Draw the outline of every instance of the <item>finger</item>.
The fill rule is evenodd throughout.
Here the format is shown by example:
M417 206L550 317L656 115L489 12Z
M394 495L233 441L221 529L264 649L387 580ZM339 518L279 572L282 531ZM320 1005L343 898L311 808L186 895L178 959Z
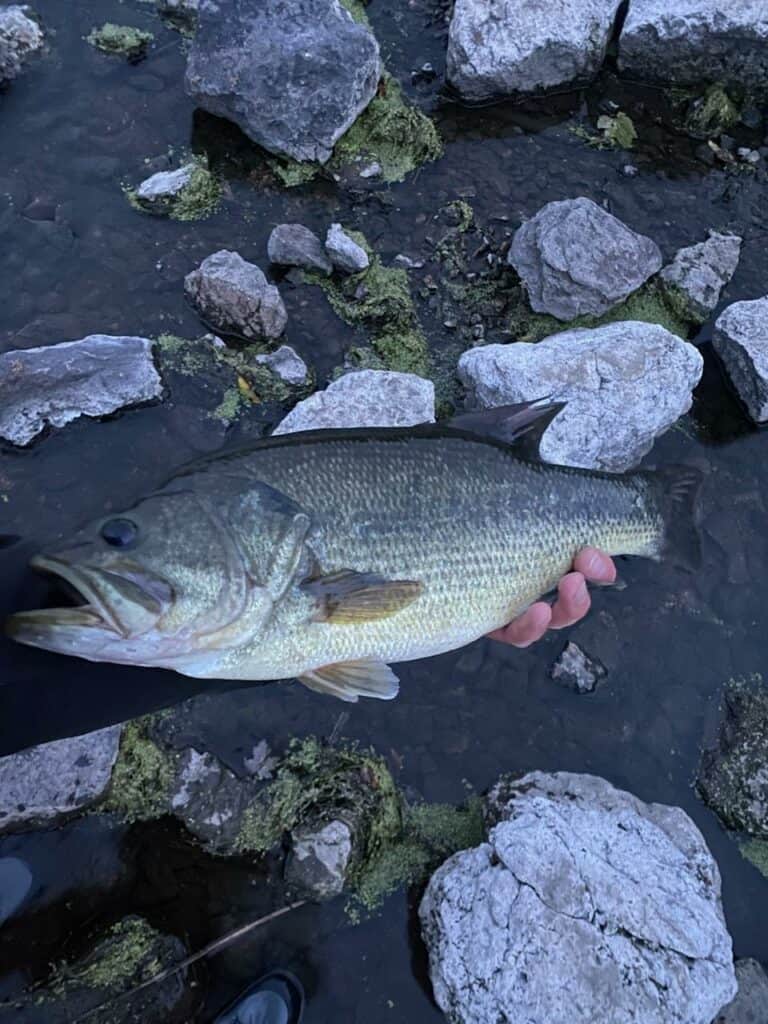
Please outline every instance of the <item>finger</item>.
M489 634L490 638L521 648L527 647L541 638L549 626L552 614L550 606L543 602L537 602L532 605L521 615L506 626Z
M587 614L591 601L583 574L579 572L572 572L562 578L558 587L558 597L553 606L550 624L550 628L559 629L569 626L581 619Z
M588 547L581 550L574 560L574 569L582 574L590 582L607 584L614 583L617 574L616 568L611 558L603 552L593 547Z

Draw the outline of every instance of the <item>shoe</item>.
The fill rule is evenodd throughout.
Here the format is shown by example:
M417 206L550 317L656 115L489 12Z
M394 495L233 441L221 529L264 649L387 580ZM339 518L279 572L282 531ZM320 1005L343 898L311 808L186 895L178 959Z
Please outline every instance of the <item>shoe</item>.
M214 1024L300 1024L304 1014L305 996L301 982L290 972L283 970L275 970L265 975L250 986L235 999L215 1020Z

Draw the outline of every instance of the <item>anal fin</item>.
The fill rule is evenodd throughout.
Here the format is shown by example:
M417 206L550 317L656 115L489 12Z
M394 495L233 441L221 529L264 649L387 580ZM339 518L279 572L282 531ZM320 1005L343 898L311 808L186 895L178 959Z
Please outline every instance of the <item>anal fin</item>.
M347 702L357 702L360 696L385 700L390 700L396 697L399 691L399 680L390 667L383 662L375 659L361 659L356 661L342 662L323 666L298 677L299 681L311 690L336 697Z

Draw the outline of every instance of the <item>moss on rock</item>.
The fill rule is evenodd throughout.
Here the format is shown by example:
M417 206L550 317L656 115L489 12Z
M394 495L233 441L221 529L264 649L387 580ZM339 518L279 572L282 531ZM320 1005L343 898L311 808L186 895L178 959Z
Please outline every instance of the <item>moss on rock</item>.
M191 159L192 169L188 183L179 191L162 199L143 200L134 188L124 188L124 193L130 204L138 211L158 216L167 216L178 221L187 222L205 219L215 213L219 206L222 194L222 184L218 177L211 172L204 157L195 157Z
M87 42L104 53L121 56L133 62L141 60L146 54L148 46L154 39L154 35L150 32L144 31L132 26L126 26L108 22L99 27L94 27L86 38Z
M122 990L129 982L140 983L158 974L162 966L151 956L159 934L141 917L133 916L120 921L109 930L90 956L74 965L60 966L56 972L55 987L65 990L72 987L85 987L91 989Z
M768 840L760 839L752 839L740 844L740 851L744 857L768 879Z
M713 84L706 91L703 96L693 100L688 109L685 120L685 129L693 136L699 138L713 138L732 128L739 121L740 111L721 84Z
M130 822L152 819L168 812L171 789L175 773L175 764L173 756L159 747L148 735L149 717L129 722L124 726L118 755L113 769L110 786L106 797L99 809L116 813L123 821Z

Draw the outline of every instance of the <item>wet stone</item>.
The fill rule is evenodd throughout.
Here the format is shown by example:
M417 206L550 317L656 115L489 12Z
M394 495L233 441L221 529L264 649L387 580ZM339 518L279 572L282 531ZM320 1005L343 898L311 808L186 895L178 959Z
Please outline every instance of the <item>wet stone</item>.
M607 674L605 668L600 662L593 658L574 642L569 642L551 668L551 678L579 693L590 693L594 691L598 683Z
M199 7L199 0L156 0L158 12L164 16L188 27L193 27L196 21Z
M44 36L39 24L31 15L33 10L25 5L0 6L0 85L15 78L21 71L24 63L28 56L42 49L44 42Z
M661 268L661 252L652 240L635 232L591 200L584 197L549 203L517 230L507 258L523 280L533 309L567 321L582 315L600 315L626 298Z
M97 802L108 790L119 747L122 727L117 725L79 736L43 744L0 758L0 834L56 822L82 811Z
M720 356L730 379L754 421L760 423L768 420L768 296L756 300L737 302L727 307L716 321L712 344Z
M32 871L24 861L16 857L0 857L0 927L15 914L25 901L33 883Z
M610 1019L611 1024L708 1024L736 992L731 943L722 912L719 871L698 830L682 809L643 802L594 775L533 772L518 779L502 779L487 797L488 842L450 857L431 878L419 910L435 999L452 1024L496 1024L501 1020L543 1024L587 1024Z
M284 266L299 267L306 270L328 274L332 273L332 266L320 240L311 230L300 224L285 223L273 228L268 241L268 256L271 263Z
M722 291L730 281L738 265L742 242L740 236L723 234L710 230L708 240L681 249L677 252L672 262L662 269L659 276L665 287L671 291L672 300L684 303L686 317L698 322L703 322L718 304Z
M170 795L170 810L210 852L231 852L241 828L243 815L254 795L254 788L248 781L239 779L212 754L188 748L179 757Z
M188 164L171 171L159 171L140 183L136 190L136 198L148 204L164 203L181 193L189 185L194 169L194 164Z
M236 252L221 250L206 258L197 269L186 276L184 284L187 296L205 321L215 329L225 333L238 334L249 340L278 338L282 334L287 322L287 313L278 289L269 283L259 267L246 261Z
M369 265L369 258L365 250L352 239L342 228L340 224L334 222L328 230L325 243L325 249L335 269L343 273L352 274L360 272L367 269Z
M256 355L256 362L269 368L281 380L288 384L299 386L306 384L309 374L307 366L303 359L290 346L282 345L274 353Z
M713 1024L764 1024L768 1019L768 974L757 960L746 958L737 960L735 966L738 989L735 999L718 1014Z
M312 898L318 900L330 899L342 892L346 883L346 876L352 854L352 834L348 824L340 820L334 820L320 827L297 829L292 836L292 853L286 872L287 882Z

